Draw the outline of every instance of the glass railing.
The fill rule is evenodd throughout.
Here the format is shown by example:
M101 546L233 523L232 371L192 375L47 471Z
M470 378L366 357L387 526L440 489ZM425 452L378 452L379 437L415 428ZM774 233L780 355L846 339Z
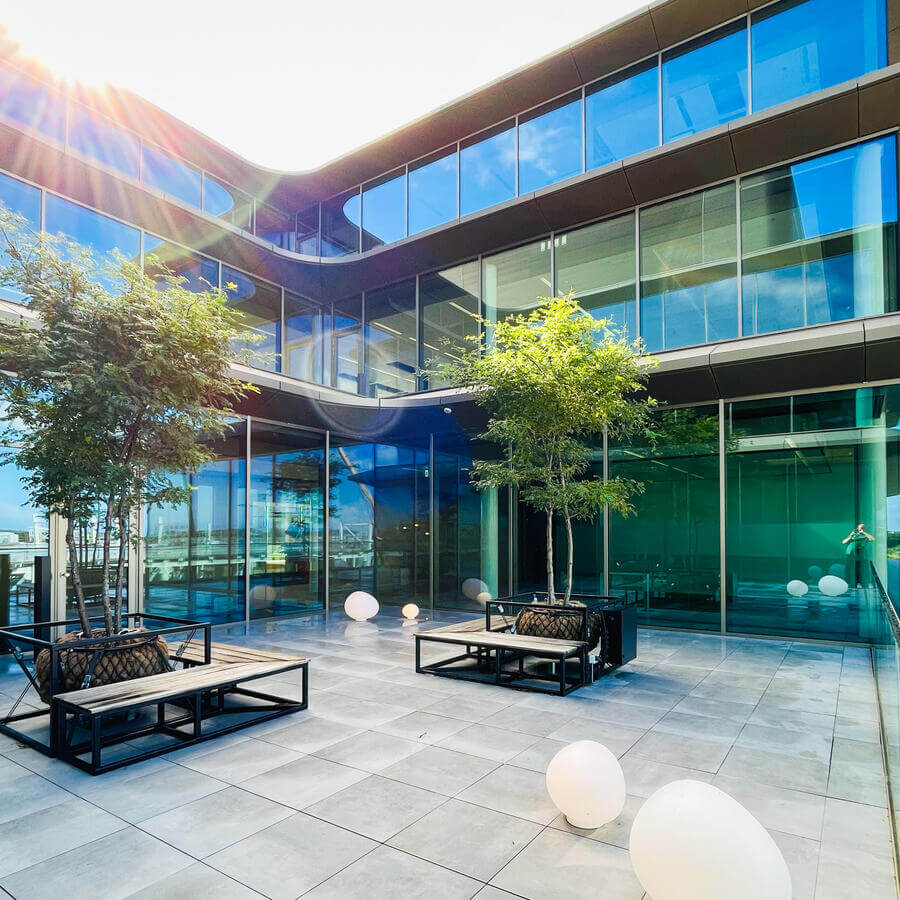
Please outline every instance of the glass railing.
M900 832L900 621L894 600L898 598L897 589L900 584L900 557L892 557L889 549L885 576L894 590L889 593L873 565L874 590L880 606L879 627L873 640L872 654L881 731L881 739L884 756L888 801L896 866L900 858L900 847L897 837Z

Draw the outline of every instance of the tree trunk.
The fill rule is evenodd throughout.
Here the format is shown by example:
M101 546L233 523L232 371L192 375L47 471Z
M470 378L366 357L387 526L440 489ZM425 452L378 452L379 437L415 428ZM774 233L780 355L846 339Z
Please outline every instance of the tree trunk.
M111 530L113 518L114 493L110 493L106 500L106 508L104 520L104 531L102 539L102 561L101 598L103 606L105 624L107 635L111 636L116 633L109 596L109 580L111 545Z
M546 543L546 558L548 587L547 594L549 603L555 603L554 568L553 543L553 510L551 506L546 509L547 520Z
M122 615L124 595L124 579L125 557L128 546L127 523L128 514L125 508L124 492L119 501L116 516L119 532L119 547L117 563L114 599L114 609L116 634L122 631Z
M564 514L567 537L567 568L566 585L564 603L568 604L571 597L573 585L574 555L574 546L572 524L572 520L568 508L567 503L564 508Z
M74 512L70 504L67 520L66 540L69 556L71 573L70 575L75 595L77 610L84 637L88 639L91 635L91 628L87 613L80 573L80 565L77 545L75 540L73 516Z

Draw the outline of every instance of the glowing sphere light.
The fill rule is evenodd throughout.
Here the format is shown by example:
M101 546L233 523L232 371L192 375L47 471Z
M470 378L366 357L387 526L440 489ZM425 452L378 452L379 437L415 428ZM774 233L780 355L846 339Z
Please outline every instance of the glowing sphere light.
M364 591L353 591L346 599L344 605L345 613L351 618L357 621L365 621L376 615L379 609L379 605L375 597L369 593Z
M570 744L558 751L549 764L546 773L547 790L554 803L574 828L595 829L617 818L623 810L626 797L626 789L623 771L617 758L607 747L595 741L583 740Z

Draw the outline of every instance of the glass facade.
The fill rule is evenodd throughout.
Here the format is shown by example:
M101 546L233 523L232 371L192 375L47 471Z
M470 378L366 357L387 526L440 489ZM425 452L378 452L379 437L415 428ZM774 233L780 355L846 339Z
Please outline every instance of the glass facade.
M361 393L363 388L363 340L362 317L362 297L358 295L332 303L331 334L331 343L328 363L331 373L331 384L338 389L354 393Z
M482 262L482 294L485 318L490 322L499 321L512 314L527 313L535 308L539 298L552 295L551 272L551 244L549 240L544 240L484 258Z
M201 204L201 172L178 159L148 145L143 146L141 176L143 182L185 203L199 208Z
M641 285L641 334L650 352L738 337L736 200L734 184L730 183L640 210Z
M362 194L362 250L369 250L380 245L397 241L406 236L405 211L406 200L405 191L405 178L402 174L388 177L372 185L364 187Z
M117 128L109 121L78 107L71 107L68 121L67 140L69 148L135 179L140 176L141 142L136 135Z
M741 194L743 334L755 334L883 313L896 308L897 180L896 138L891 136L742 179Z
M283 357L285 374L310 382L323 383L323 329L324 325L321 307L301 297L286 292L284 298L284 346Z
M629 336L636 336L636 288L635 218L632 213L624 216L565 233L554 239L555 253L556 293L561 294L572 292L583 308L599 319L609 319L614 327L625 330Z
M348 194L344 194L322 204L321 209L321 241L320 252L323 257L340 256L359 252L361 235L360 226L361 221L360 194L355 191Z
M416 280L412 279L374 291L366 292L365 299L366 322L365 337L367 356L368 394L374 397L385 397L414 392L417 386L418 351L416 305Z
M410 166L408 177L408 233L412 235L450 221L458 216L458 155L455 151L439 154Z
M203 183L203 211L215 217L222 219L243 230L251 230L253 218L253 201L249 196L204 174Z
M460 215L464 216L513 198L516 194L516 134L514 123L507 123L494 131L462 144L460 148Z
M35 231L41 230L41 193L40 189L8 176L0 174L0 203L7 211L23 217L27 227ZM6 286L0 285L0 298L22 303L25 298L21 292ZM7 255L5 250L0 252L0 266L7 264Z
M145 233L144 238L144 270L153 273L155 259L160 265L160 270L166 270L184 279L184 286L193 291L200 292L219 285L219 263L215 260L202 256L175 244Z
M579 173L583 171L582 126L582 101L580 91L576 99L564 98L518 119L518 190L520 194L536 190Z
M242 312L244 316L244 326L254 333L258 339L255 343L248 342L237 347L238 351L250 351L253 366L272 371L281 371L281 353L282 315L281 288L226 266L222 266L221 276L222 287L229 300L229 304Z

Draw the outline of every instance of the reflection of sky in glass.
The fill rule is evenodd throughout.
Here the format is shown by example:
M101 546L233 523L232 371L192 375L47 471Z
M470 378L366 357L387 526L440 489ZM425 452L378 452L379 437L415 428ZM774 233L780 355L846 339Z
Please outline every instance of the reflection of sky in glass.
M885 0L857 0L851 12L845 0L808 0L779 11L776 15L754 17L751 36L753 109L757 111L857 77L886 65Z
M460 157L460 215L465 215L515 197L515 130L511 128L461 150Z
M206 291L218 285L218 262L214 260L190 252L145 232L144 241L145 256L156 255L161 263L176 275L185 278L184 288L197 292Z
M411 169L408 176L408 198L409 234L414 234L447 222L457 216L457 157L456 152L415 169Z
M162 191L191 205L199 207L201 202L201 173L180 161L145 144L143 149L142 170L142 181Z
M656 146L659 142L658 99L658 71L655 64L652 68L622 80L586 97L586 117L587 169L595 168Z
M21 481L21 473L13 464L0 466L0 531L12 531L32 533L34 526L34 516L36 511L30 504L24 486ZM6 458L6 453L2 452L0 459Z
M139 177L140 159L140 141L136 136L121 130L99 117L90 114L74 105L70 110L68 129L68 143L69 147L134 178Z
M231 212L235 205L235 198L229 190L208 176L204 179L203 194L203 210L215 216L222 216Z
M31 229L38 230L40 226L40 190L10 177L0 174L0 202L7 211L23 216ZM0 297L17 302L22 302L25 296L19 291L5 286L0 286ZM3 250L0 254L0 266L5 265L7 260L6 254Z
M553 110L519 125L519 193L524 194L582 172L582 147L581 98L575 101Z
M65 107L62 97L53 93L43 86L31 81L17 71L0 66L0 113L12 120L24 126L35 130L62 143L64 139L65 125Z
M405 177L402 175L364 191L362 197L362 208L364 251L380 244L399 240L405 236L404 212L405 202Z
M747 31L743 29L664 61L662 73L663 122L663 138L666 142L711 128L745 115L747 111Z

